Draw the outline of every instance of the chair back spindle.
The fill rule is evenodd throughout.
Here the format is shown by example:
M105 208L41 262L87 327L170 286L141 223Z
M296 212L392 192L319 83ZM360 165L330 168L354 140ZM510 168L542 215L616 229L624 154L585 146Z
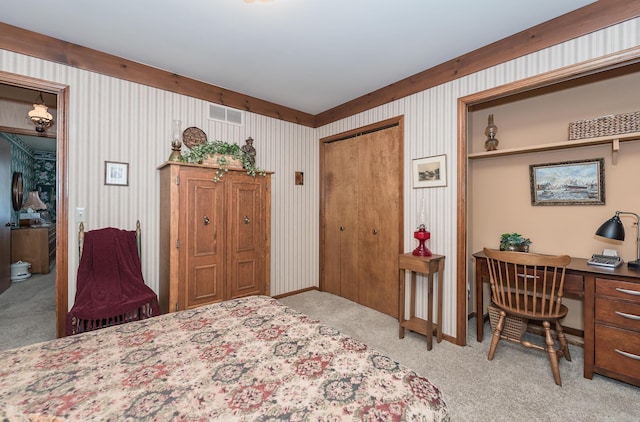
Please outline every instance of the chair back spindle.
M558 316L562 302L565 272L565 268L571 258L567 255L554 256L537 254L525 252L497 251L484 248L487 256L492 295L492 299L495 304L509 309L528 318L538 319Z

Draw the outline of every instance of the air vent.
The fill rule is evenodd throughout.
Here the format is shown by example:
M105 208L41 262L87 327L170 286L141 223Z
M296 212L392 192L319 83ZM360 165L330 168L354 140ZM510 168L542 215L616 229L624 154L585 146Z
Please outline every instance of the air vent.
M243 111L234 109L216 104L209 103L209 119L233 124L236 125L243 125Z

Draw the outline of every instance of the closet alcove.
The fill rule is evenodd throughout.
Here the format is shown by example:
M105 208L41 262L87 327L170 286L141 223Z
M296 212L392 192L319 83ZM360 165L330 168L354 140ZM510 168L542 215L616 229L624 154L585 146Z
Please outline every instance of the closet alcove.
M532 239L531 252L564 253L578 257L589 257L608 245L593 234L599 224L619 209L638 212L640 205L637 195L628 195L629 180L637 180L640 145L636 137L629 137L618 145L609 139L599 142L569 141L569 124L575 121L640 110L640 103L631 88L640 84L640 47L625 51L480 92L459 99L458 176L458 211L457 325L465 334L458 337L466 340L467 318L477 315L473 296L467 297L468 288L474 286L473 253L485 246L498 248L500 233L518 232ZM570 206L535 206L531 204L529 166L533 164L563 162L601 157L605 158L606 205ZM566 303L571 308L567 324L578 340L582 332L582 301L570 298ZM485 131L490 113L494 115L499 143L497 152L484 151ZM635 253L633 241L615 245L620 254L631 259ZM485 303L489 303L489 291L485 285Z

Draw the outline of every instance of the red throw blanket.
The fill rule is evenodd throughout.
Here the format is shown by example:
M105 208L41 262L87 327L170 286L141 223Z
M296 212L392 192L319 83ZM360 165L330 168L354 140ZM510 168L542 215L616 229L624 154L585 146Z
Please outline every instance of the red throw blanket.
M67 316L66 329L68 335L158 315L159 309L157 295L144 282L137 247L135 232L109 228L88 231L85 235L83 250L77 274L77 288L74 305Z

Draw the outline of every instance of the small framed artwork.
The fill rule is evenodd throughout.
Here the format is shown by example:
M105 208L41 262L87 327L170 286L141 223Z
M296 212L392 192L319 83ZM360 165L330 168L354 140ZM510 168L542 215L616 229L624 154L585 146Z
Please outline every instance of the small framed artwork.
M446 155L438 155L436 156L426 157L413 160L413 188L439 187L446 186Z
M605 205L604 158L592 159L563 162L530 165L530 181L531 205Z
M105 180L104 184L107 185L128 186L128 163L119 162L115 162L105 161Z

